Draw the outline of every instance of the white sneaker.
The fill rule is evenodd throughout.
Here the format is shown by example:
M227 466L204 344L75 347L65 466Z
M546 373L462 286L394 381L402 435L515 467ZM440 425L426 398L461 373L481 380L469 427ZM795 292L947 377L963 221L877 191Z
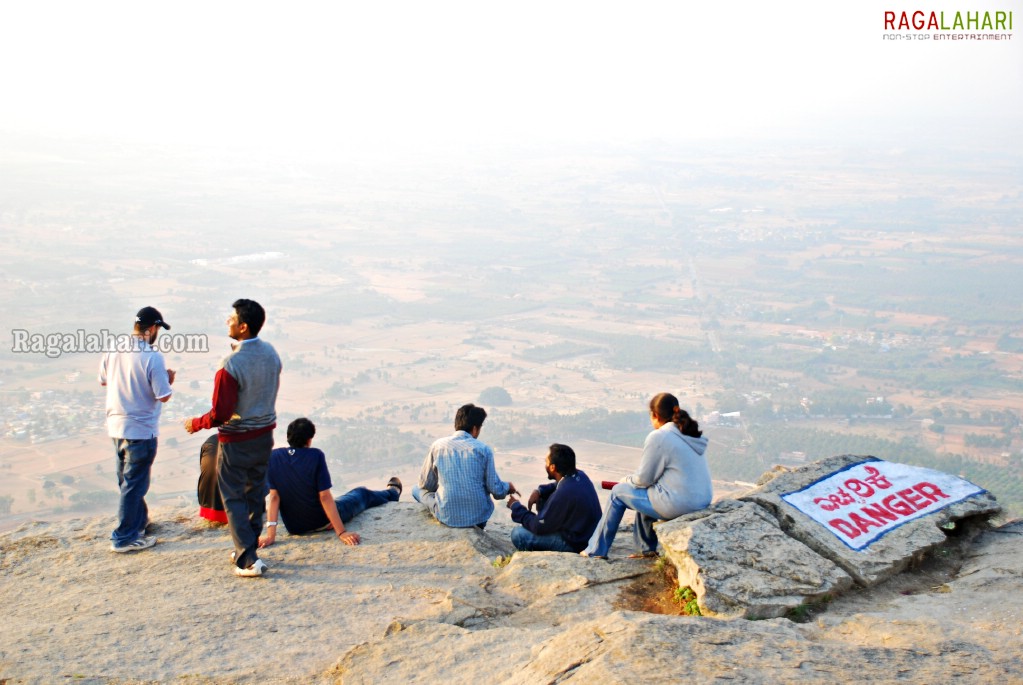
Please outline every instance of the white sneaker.
M260 559L257 559L253 564L246 568L235 567L234 571L237 576L244 577L258 577L263 575L267 568L266 564Z
M143 550L151 547L156 544L157 541L155 537L149 537L141 536L129 544L122 546L111 545L111 551L117 553L125 553Z

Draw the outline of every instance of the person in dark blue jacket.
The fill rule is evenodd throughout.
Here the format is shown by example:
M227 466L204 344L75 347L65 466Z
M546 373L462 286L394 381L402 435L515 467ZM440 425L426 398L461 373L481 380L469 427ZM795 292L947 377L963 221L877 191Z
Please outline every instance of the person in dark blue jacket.
M553 551L578 553L585 548L601 517L601 506L594 486L585 473L576 469L576 455L570 446L555 443L550 446L545 467L549 479L555 482L540 485L531 493L526 506L510 495L508 503L513 521L522 525L512 530L511 541L519 551ZM531 511L535 506L537 513Z

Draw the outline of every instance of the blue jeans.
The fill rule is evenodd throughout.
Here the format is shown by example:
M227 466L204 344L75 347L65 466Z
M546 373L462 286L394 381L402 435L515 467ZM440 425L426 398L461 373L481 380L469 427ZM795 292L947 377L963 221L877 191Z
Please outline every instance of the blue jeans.
M547 551L575 553L577 551L565 542L559 532L545 535L537 535L521 525L512 530L510 537L513 544L518 551Z
M612 488L609 502L598 525L585 550L588 555L607 557L626 509L631 509L637 512L637 523L634 528L634 537L637 552L656 551L657 539L651 524L661 518L652 506L645 488L638 488L628 483L622 482Z
M362 487L358 487L335 499L335 504L342 523L347 523L367 509L385 504L399 499L399 494L395 487L377 491Z
M424 495L435 494L422 490L418 485L414 485L411 491L412 497L418 502L423 503L422 499Z
M416 485L412 487L411 495L416 501L422 504L437 518L438 505L436 492L426 491ZM487 521L476 524L475 527L482 530L486 528Z
M436 517L438 508L436 492L423 490L417 485L412 487L411 495L416 501L422 504Z
M143 534L148 520L148 507L144 499L150 486L151 470L157 449L157 437L147 439L133 440L118 438L113 439L116 458L116 473L119 487L118 524L111 537L114 546L122 547L133 542Z

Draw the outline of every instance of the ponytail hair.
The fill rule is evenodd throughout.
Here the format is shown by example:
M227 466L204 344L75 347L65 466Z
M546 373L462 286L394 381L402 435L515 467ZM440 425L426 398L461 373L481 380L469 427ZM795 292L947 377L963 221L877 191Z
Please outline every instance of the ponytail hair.
M702 437L702 432L697 421L690 416L686 411L680 408L677 398L669 393L659 393L650 402L650 413L654 415L663 423L674 422L683 436L691 437Z

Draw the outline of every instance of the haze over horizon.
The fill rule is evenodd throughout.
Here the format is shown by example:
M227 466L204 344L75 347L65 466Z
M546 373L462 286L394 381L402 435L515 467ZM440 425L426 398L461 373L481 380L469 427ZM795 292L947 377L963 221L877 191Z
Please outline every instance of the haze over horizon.
M421 152L512 145L801 138L842 144L882 140L970 146L982 141L1020 147L1018 116L1023 109L1023 48L1020 41L882 41L884 10L900 9L883 2L824 4L803 0L772 4L745 1L696 6L684 3L524 2L499 6L469 2L385 2L361 5L315 2L284 8L271 2L177 3L172 8L129 2L80 3L56 0L50 2L7 4L0 12L0 85L6 104L0 114L0 133L118 140L128 143L247 147L272 153L401 156ZM975 1L925 7L952 12L994 10Z
M589 457L607 467L642 443L644 399L663 389L678 390L701 416L742 409L743 421L714 427L715 476L750 480L770 463L858 450L969 473L1023 509L1023 436L1017 412L1023 397L1023 327L1016 294L1022 291L1023 57L1019 41L883 41L884 4L734 3L689 7L679 3L520 3L499 7L468 3L276 6L268 3L79 3L56 0L0 8L0 232L0 324L33 333L120 328L141 305L158 305L178 331L210 335L210 354L176 356L181 384L165 410L166 437L153 487L161 497L193 494L194 447L172 421L208 403L211 374L226 340L220 327L229 301L245 295L267 305L271 337L286 360L282 415L317 415L344 479L378 478L377 464L414 469L425 441L450 425L450 409L492 387L506 388L515 401L487 428L506 466L533 477L531 455L544 440L576 438L609 445ZM9 469L0 496L16 513L59 509L72 502L98 505L113 491L93 357L13 353L7 332L0 346L0 467ZM925 10L1023 12L1018 1L1006 7L934 5Z

